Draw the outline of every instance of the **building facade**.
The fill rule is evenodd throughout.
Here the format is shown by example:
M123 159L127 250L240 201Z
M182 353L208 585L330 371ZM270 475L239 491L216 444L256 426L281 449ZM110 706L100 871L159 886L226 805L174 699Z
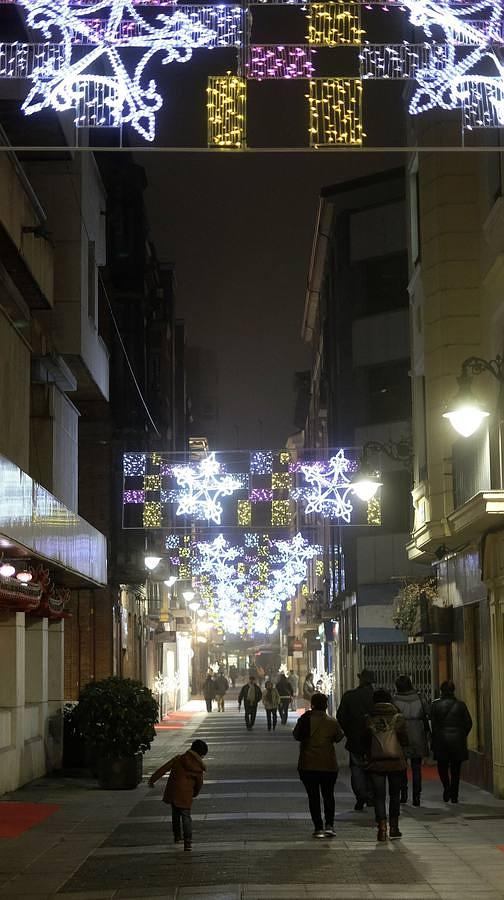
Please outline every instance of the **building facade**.
M486 370L473 381L473 390L492 413L470 438L460 437L442 415L456 394L462 363L472 356L489 361L502 353L504 316L502 289L504 282L504 202L502 196L502 153L478 154L422 153L411 157L408 176L409 208L409 245L412 360L414 460L414 525L408 549L410 559L434 562L438 580L439 606L448 608L449 617L445 635L436 648L436 684L449 677L455 681L458 693L468 704L475 724L469 737L470 757L465 776L504 798L504 612L502 588L502 552L504 537L504 499L502 478L501 407L501 381Z

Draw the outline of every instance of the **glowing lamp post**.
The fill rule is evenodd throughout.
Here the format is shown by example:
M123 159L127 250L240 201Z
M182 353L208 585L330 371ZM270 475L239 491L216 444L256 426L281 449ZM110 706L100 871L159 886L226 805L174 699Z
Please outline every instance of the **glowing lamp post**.
M443 415L460 435L466 438L471 436L478 428L484 419L491 414L477 399L471 390L472 376L487 372L493 375L500 383L504 385L504 359L499 355L494 359L488 361L478 357L469 357L462 363L461 375L457 378L459 389L450 406Z
M161 561L161 557L156 556L146 555L144 558L144 565L149 571L153 571L158 565Z
M371 467L369 459L371 454L383 453L393 460L407 464L411 464L412 454L412 448L409 440L405 439L397 442L390 441L386 442L371 441L364 443L360 469L354 476L352 480L353 491L364 503L372 500L383 483L380 478L380 473Z

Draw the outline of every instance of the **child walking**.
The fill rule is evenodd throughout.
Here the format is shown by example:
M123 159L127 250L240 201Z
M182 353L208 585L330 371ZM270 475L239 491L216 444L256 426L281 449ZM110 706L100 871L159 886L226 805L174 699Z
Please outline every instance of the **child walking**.
M192 827L191 808L193 800L199 793L203 784L203 776L206 769L203 759L208 754L208 747L205 741L195 740L188 751L171 759L156 770L150 777L148 781L149 787L153 787L156 781L169 771L170 773L163 796L163 802L172 805L172 825L175 844L181 843L183 837L185 851L192 851Z

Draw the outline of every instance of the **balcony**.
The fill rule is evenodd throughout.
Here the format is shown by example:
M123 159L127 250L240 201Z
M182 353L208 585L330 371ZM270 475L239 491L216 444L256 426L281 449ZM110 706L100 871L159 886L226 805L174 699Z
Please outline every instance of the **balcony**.
M45 233L45 213L25 173L13 151L7 149L0 153L0 258L2 263L0 274L3 268L10 282L7 286L10 304L20 306L15 310L8 310L17 319L25 304L30 309L50 309L53 304L53 248ZM6 139L0 126L0 144L5 145ZM5 280L5 274L0 279L0 283Z
M469 438L462 438L454 443L452 449L453 494L454 510L462 506L478 493L491 491L491 486L489 436L488 428L482 428Z
M107 581L106 538L85 520L65 506L55 497L12 462L0 455L0 535L53 566L64 570L66 576L73 575L75 586L94 584L102 587Z

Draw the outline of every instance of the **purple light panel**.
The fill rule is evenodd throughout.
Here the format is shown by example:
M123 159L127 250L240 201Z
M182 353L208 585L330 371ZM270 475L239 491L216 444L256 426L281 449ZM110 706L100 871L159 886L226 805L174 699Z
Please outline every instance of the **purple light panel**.
M246 65L248 79L253 80L281 79L310 78L314 71L312 60L315 51L308 47L287 45L252 45L250 49L249 61Z

